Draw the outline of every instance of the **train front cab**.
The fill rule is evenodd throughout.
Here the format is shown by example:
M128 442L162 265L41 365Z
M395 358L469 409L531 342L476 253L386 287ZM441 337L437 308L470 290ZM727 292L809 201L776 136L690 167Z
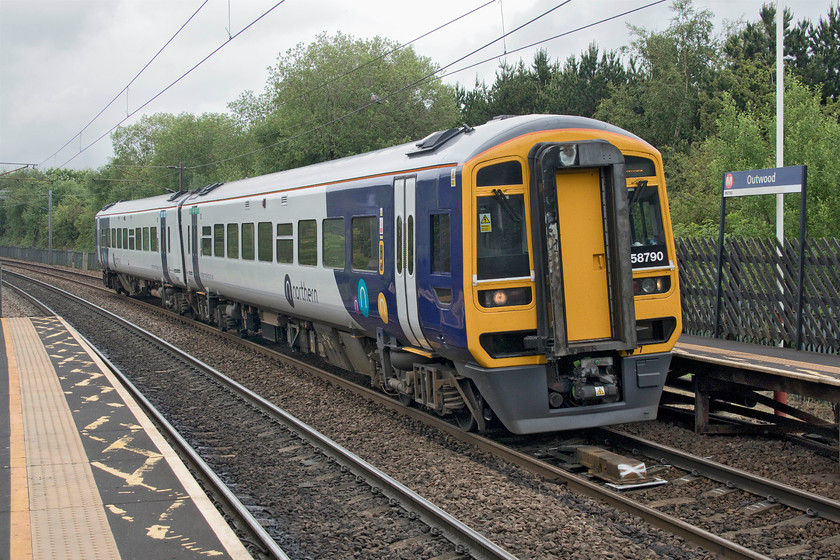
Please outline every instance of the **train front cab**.
M613 134L609 141L593 137L560 142L556 135L521 139L505 145L506 156L494 157L491 151L463 171L473 185L463 207L473 209L472 220L465 219L464 240L472 240L473 268L471 301L466 305L469 345L476 362L461 366L495 414L512 432L521 433L575 429L655 418L673 347L680 329L680 305L672 236L659 154L638 140ZM634 168L627 179L626 161Z

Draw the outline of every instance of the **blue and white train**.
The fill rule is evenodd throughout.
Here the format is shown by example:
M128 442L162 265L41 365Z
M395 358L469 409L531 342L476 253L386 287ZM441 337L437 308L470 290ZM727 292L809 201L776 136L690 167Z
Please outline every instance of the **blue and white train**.
M493 119L485 125L440 131L418 142L259 177L209 185L192 191L110 204L96 215L97 250L106 286L129 295L157 295L165 306L234 332L255 333L370 377L372 384L410 404L415 403L456 418L463 428L483 430L495 418L515 434L567 430L654 418L681 323L677 269L661 157L657 150L634 135L605 123L580 117L535 115Z

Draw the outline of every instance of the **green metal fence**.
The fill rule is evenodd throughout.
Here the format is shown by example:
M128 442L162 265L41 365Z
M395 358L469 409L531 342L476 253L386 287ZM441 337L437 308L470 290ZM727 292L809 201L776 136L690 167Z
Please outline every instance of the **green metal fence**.
M36 262L46 264L63 266L86 270L99 270L99 266L94 252L83 252L60 250L53 250L18 247L0 247L0 257Z

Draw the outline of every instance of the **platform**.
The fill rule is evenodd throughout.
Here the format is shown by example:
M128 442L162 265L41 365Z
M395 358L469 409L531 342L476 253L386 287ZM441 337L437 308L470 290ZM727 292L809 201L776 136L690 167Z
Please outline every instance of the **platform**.
M17 560L141 558L146 559L225 558L252 558L192 477L188 470L124 388L78 334L59 317L2 319L0 327L0 398L3 410L0 420L0 460L5 466L0 485L2 527L0 531L0 556Z
M817 384L840 387L840 357L831 355L802 351L793 349L761 345L682 334L674 350L674 357L686 357L696 361L732 366Z
M795 394L833 403L840 404L840 357L831 355L696 336L682 335L674 349L669 383L675 384L673 378L686 374L693 374L692 387L695 394L695 430L699 433L728 433L750 431L743 427L711 426L709 422L710 400L722 401L715 406L727 411L771 422L773 426L761 424L752 429L759 431L802 431L803 426L812 427L819 432L837 438L838 425L814 417L807 413L759 394L759 391L774 391ZM750 407L737 407L738 401L764 404L778 413L777 417L769 419L761 413L750 411ZM799 421L788 421L787 417L796 417Z

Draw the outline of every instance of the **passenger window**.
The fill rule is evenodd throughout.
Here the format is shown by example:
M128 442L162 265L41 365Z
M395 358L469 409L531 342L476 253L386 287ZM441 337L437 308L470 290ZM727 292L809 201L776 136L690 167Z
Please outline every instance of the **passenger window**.
M431 216L431 226L432 268L431 272L438 274L448 274L451 272L450 251L450 214L435 214Z
M396 266L398 275L403 273L404 247L403 221L401 216L397 216L396 237Z
M323 263L325 267L341 269L345 268L345 239L344 218L332 218L323 220L322 225L322 243Z
M259 261L268 262L272 262L273 240L273 228L271 222L260 222L258 225L258 257Z
M157 227L151 227L150 230L150 245L151 251L156 252L158 251Z
M122 234L123 240L123 245L122 243L123 248L129 248L129 241L128 243L129 237L128 232L128 228L123 228L122 232L124 233Z
M235 223L227 224L227 258L238 259L239 257L239 225Z
M225 228L224 224L214 224L213 229L213 254L217 257L224 257L225 253Z
M135 246L135 230L133 229L129 229L128 232L129 232L128 239L128 246L130 250L134 250Z
M351 240L352 250L352 266L354 270L375 271L378 269L378 255L376 250L378 237L378 222L376 216L367 216L365 217L354 217L351 222L352 236Z
M317 265L317 224L316 220L302 220L298 222L298 264L312 266Z
M276 229L277 238L276 241L276 259L278 263L293 263L293 223L283 223L281 224L277 224Z
M144 227L142 231L143 241L143 247L142 247L144 251L150 251L149 229L148 227Z
M409 215L406 221L407 225L407 247L406 266L408 275L410 276L414 274L414 216Z
M241 228L242 234L242 258L245 260L255 260L255 238L254 223L243 223Z
M139 228L135 228L135 249L139 251L140 250L142 250L142 228L138 227Z
M211 226L202 226L201 252L202 256L212 256L212 248L213 243L212 236L212 230Z

